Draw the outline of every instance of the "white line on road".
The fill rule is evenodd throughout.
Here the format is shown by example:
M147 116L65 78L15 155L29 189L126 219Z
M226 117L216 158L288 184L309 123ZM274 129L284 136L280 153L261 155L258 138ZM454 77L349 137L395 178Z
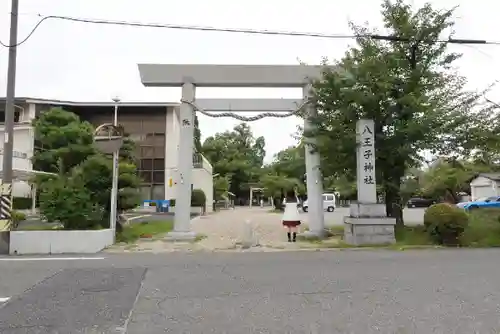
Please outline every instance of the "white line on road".
M18 257L20 258L14 257L9 258L5 257L7 258L0 258L0 261L64 261L85 260L103 260L106 258L102 257L36 257L32 258Z
M4 303L8 301L10 298L11 297L0 297L0 303Z

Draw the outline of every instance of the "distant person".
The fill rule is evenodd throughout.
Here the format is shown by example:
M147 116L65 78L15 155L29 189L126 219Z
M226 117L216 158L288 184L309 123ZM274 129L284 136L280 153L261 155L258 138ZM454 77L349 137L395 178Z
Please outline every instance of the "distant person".
M296 195L294 191L287 192L286 201L282 222L283 226L287 229L287 234L288 242L296 242L296 237L298 230L298 228L301 224L300 217L297 204L297 199Z

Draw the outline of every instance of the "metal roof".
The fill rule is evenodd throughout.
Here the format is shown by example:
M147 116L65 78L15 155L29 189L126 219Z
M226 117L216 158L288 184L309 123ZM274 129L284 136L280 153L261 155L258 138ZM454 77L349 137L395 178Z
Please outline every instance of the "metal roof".
M481 176L489 179L495 181L500 181L500 173L481 173L477 176Z

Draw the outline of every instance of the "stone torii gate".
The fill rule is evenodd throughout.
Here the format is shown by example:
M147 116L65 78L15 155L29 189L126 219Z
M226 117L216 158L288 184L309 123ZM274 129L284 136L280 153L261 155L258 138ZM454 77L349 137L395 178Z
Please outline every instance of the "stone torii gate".
M194 126L194 114L197 110L210 117L232 117L245 121L251 121L267 117L284 117L276 114L264 114L252 117L242 117L232 113L210 114L197 104L195 97L195 87L222 87L303 88L303 105L296 109L302 110L312 118L318 113L308 102L311 89L310 81L320 77L322 66L294 65L209 65L159 64L138 64L142 84L147 87L182 87L182 96L180 110L180 134L178 152L178 163L176 211L173 231L169 233L168 238L175 240L192 240L196 238L195 233L191 231L190 222L190 209L192 174L192 165ZM320 157L318 152L312 149L315 142L313 138L307 138L305 153L307 180L307 189L309 205L309 230L307 234L314 236L322 236L324 232L324 219L322 197L322 177L320 167ZM305 117L304 129L309 130L313 127L309 117ZM248 107L237 109L232 100L234 106L231 111L236 112ZM273 109L268 105L260 108L266 110ZM212 108L206 108L221 111L218 105ZM260 111L254 105L251 111Z

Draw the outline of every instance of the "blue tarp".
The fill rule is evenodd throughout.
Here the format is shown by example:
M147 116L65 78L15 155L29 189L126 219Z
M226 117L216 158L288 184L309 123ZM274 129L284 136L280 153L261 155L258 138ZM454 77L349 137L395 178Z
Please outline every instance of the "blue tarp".
M156 211L159 212L168 212L168 210L170 206L170 201L168 200L144 200L143 202L143 206L145 207L147 206L152 207L156 207Z

